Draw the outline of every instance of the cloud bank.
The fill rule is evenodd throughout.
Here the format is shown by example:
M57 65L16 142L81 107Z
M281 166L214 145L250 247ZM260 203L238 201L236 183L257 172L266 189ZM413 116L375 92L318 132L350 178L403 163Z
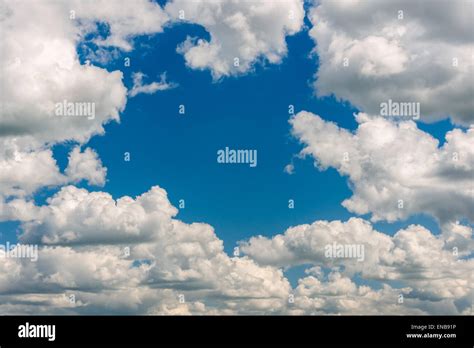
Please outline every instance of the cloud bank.
M372 0L357 1L347 0L325 0L317 2L308 14L313 26L309 33L316 43L315 52L318 56L319 65L314 86L318 96L334 95L339 99L348 101L360 110L372 114L380 114L380 104L390 99L400 102L420 102L422 120L430 122L449 117L457 124L469 126L474 122L474 87L472 81L474 70L474 63L472 56L474 45L474 34L472 27L474 3L470 1L455 1L417 2L401 0L382 1Z

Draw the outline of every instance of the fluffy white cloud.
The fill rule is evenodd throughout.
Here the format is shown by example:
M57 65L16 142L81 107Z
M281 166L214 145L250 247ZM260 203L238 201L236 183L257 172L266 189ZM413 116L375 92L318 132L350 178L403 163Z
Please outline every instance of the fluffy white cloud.
M118 71L112 72L93 66L80 64L76 51L76 46L79 32L74 20L70 20L67 2L53 2L7 1L2 3L2 12L1 23L3 38L0 42L2 71L1 78L2 92L0 97L2 112L0 116L1 130L0 136L9 138L28 137L24 142L39 144L67 140L86 141L91 135L103 133L103 124L111 120L118 120L120 111L124 108L126 100L126 89L122 82L122 73ZM87 102L95 104L95 118L55 116L55 105L65 100L72 102Z
M261 236L253 237L247 242L241 245L242 251L260 264L268 264L280 267L286 267L305 264L314 264L327 267L337 266L340 260L336 258L330 258L326 256L326 246L336 243L346 245L364 245L364 258L358 261L356 257L345 261L346 270L352 273L359 272L372 276L383 277L378 265L393 263L395 256L389 252L395 247L389 236L375 231L367 221L357 218L352 218L346 222L336 221L317 221L310 225L300 225L290 228L282 235L277 235L269 239Z
M13 196L18 197L29 196L42 187L60 186L69 182L78 182L82 180L87 180L90 185L103 185L105 182L106 170L103 166L96 153L91 148L86 148L84 152L81 152L79 147L75 147L69 155L68 166L65 171L65 174L61 173L54 158L51 150L47 148L34 151L19 151L16 146L4 147L4 153L0 154L0 195L7 197Z
M250 70L255 62L261 60L271 63L279 63L287 53L286 36L294 34L302 29L304 16L303 1L299 0L271 1L260 1L250 2L245 0L233 1L209 1L203 0L197 1L173 0L166 5L165 10L174 21L181 20L203 26L210 33L210 40L189 38L177 50L183 54L188 66L195 69L210 69L215 80L224 76L241 74ZM238 67L234 62L238 58ZM180 15L185 17L180 20Z
M38 261L6 258L0 264L0 297L9 304L0 308L11 313L30 313L36 305L41 313L227 314L250 313L303 314L346 313L375 314L392 313L407 314L446 313L457 314L469 312L471 286L468 280L474 261L454 254L451 249L464 241L454 241L444 235L435 236L421 226L410 226L391 237L374 230L367 221L355 218L346 221L318 221L310 225L297 226L274 238L254 237L240 248L247 256L231 258L224 253L222 241L217 238L212 227L202 223L187 224L173 218L178 211L169 202L165 191L157 186L137 198L123 197L116 201L107 193L87 191L70 186L64 188L38 209L38 214L22 225L21 243L41 243ZM362 262L346 259L330 260L323 255L324 246L333 242L344 244L365 244L365 256ZM290 267L299 264L315 265L293 290L279 266ZM381 283L380 289L358 284L351 278L355 275ZM67 297L75 294L76 303L70 304ZM401 282L401 287L390 285L391 280ZM469 240L472 234L456 231ZM401 293L404 297L404 304L397 303Z
M86 148L82 153L80 147L75 147L69 155L68 166L65 171L65 173L71 182L78 182L84 179L88 181L89 185L102 186L105 184L107 170L103 165L94 149Z
M445 314L455 315L463 312L456 305L456 301L452 299L445 299L437 301L424 301L410 296L411 288L394 288L386 284L377 290L364 285L357 285L353 280L334 270L325 277L319 276L311 276L300 279L294 293L294 303L289 309L289 313L301 315L347 314L352 315L372 315L389 314L406 315ZM464 307L464 313L468 315L470 310ZM403 303L399 303L400 296L403 296Z
M41 187L54 186L65 183L65 178L59 171L51 150L45 149L36 151L24 152L19 151L14 147L10 147L9 151L0 156L0 196L23 196L31 194Z
M374 114L380 113L380 104L390 99L400 102L419 102L421 107L421 118L428 121L451 117L454 122L468 126L473 123L474 97L474 86L472 82L474 71L474 62L471 57L474 46L474 33L472 29L472 17L473 5L472 1L442 1L417 3L403 0L380 1L376 0L366 0L362 1L344 0L336 1L324 0L317 3L310 12L309 16L313 26L309 33L316 43L315 51L319 59L319 66L315 83L316 92L320 96L333 94L337 97L350 102L362 111Z
M20 151L14 142L4 142L5 146L0 154L0 221L12 220L27 221L38 215L44 207L37 207L31 198L39 189L56 187L71 183L76 183L86 180L89 185L103 186L105 182L107 169L103 166L97 155L92 149L86 148L82 153L79 147L75 147L69 154L68 165L64 173L61 172L51 150L47 148L29 151Z
M463 225L458 222L454 222L445 224L442 229L443 237L445 241L447 249L453 249L453 252L457 252L459 255L464 257L469 256L474 248L473 229L472 227Z
M65 186L57 194L48 199L48 205L40 207L42 212L33 221L25 222L24 232L20 237L21 241L27 243L62 244L85 244L108 243L126 243L149 240L152 234L156 234L163 229L171 229L171 217L177 214L177 210L168 201L165 191L157 187L153 188L148 192L140 196L135 200L126 196L115 201L107 192L91 192L71 186Z
M165 190L155 187L135 199L123 197L116 201L108 193L92 192L69 186L64 188L49 200L46 206L37 207L38 213L22 224L21 242L25 244L37 243L41 245L37 263L26 259L5 259L1 264L3 278L0 278L0 294L7 296L14 292L51 294L48 302L62 294L64 301L53 306L53 311L66 309L77 312L89 312L103 308L106 293L118 298L107 301L106 311L177 314L182 313L217 312L228 313L279 312L284 309L291 286L281 270L270 266L259 266L247 257L231 258L224 253L222 241L217 238L211 226L200 223L187 224L172 218L178 211L169 203ZM73 309L64 297L69 293L76 294L77 302ZM150 304L148 308L133 305L142 300ZM21 296L16 299L23 305L30 303ZM186 303L180 306L179 294L184 296ZM129 248L130 254L125 254L125 248Z
M331 122L326 122L318 116L303 110L290 120L293 135L305 146L300 155L311 155L315 160L315 165L323 170L329 167L336 168L341 175L348 176L354 195L342 203L349 211L359 214L372 213L371 220L376 221L382 220L393 221L407 218L413 214L424 213L430 214L442 223L468 218L472 223L474 219L473 182L474 160L474 132L472 128L465 131L456 128L446 134L446 141L441 147L437 140L430 135L418 129L413 121L395 123L380 117L372 117L361 113L356 116L358 127L354 133L342 128Z
M346 222L334 221L317 221L310 225L302 225L290 228L283 234L268 238L260 236L251 238L248 242L242 244L242 251L260 264L277 266L314 265L308 272L316 275L300 279L295 294L308 310L375 313L381 311L392 312L391 307L396 307L398 294L402 294L412 302L406 305L415 307L413 313L422 311L427 302L434 302L433 312L444 310L439 304L448 305L450 313L469 312L471 303L472 283L470 279L474 263L474 259L462 257L461 253L455 253L453 247L462 249L466 240L472 243L471 235L464 234L465 240L454 241L442 236L436 236L422 226L412 225L405 229L399 231L392 237L374 230L368 221L353 218ZM326 248L335 244L339 246L363 246L362 258L358 255L339 255L339 257L326 253ZM357 274L363 279L382 282L384 290L380 292L365 286L357 286L350 278ZM338 270L325 280L321 267ZM324 295L337 300L338 305L347 304L348 308L334 307L333 301L326 302ZM390 282L395 280L404 285L401 289L391 289ZM369 297L375 302L368 306L364 299ZM377 307L387 301L390 303L389 308ZM410 312L410 308L394 310L396 312ZM305 298L310 294L314 299Z
M79 0L65 2L70 16L71 9L78 20L81 31L85 33L97 30L97 23L106 23L108 26L108 36L105 38L97 38L93 40L97 45L106 47L113 46L125 51L130 51L134 48L131 40L135 37L141 35L148 35L161 33L169 18L158 3L148 0L137 0L132 2L124 0L100 0L91 2Z

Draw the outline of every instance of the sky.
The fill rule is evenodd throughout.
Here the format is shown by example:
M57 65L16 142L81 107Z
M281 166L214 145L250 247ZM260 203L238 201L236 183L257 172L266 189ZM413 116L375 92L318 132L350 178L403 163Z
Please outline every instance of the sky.
M341 1L222 2L138 1L132 6L116 0L104 7L87 1L34 3L38 15L29 22L25 21L29 0L2 4L2 27L11 36L2 38L2 109L0 119L0 242L36 245L39 249L38 261L2 258L3 279L0 283L0 314L30 313L35 307L45 314L390 314L468 314L472 307L472 231L474 218L473 187L474 162L472 28L472 1L439 1L433 7L422 1L416 6L402 0L353 2ZM52 116L51 105L63 100L96 103L95 120ZM420 103L420 118L380 116L379 104L388 100ZM217 151L224 148L257 150L257 166L217 162ZM331 244L365 246L364 260L328 256L325 250ZM242 61L238 67L232 65L236 56ZM23 48L15 44L30 38ZM66 301L72 292L76 302Z

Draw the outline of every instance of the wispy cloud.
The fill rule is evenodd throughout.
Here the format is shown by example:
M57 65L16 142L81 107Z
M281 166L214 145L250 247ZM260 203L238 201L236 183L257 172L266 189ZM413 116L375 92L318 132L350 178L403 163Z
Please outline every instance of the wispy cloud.
M153 94L158 91L168 90L169 89L175 88L179 85L176 83L166 81L166 72L160 75L160 81L155 81L151 83L147 84L143 84L143 80L146 75L141 72L137 72L132 74L133 82L133 87L129 92L129 96L132 97L142 93L147 94Z

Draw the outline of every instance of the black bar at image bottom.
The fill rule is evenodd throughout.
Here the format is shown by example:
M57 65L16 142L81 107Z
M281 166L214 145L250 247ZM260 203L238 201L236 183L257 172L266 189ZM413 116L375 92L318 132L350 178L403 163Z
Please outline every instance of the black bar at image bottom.
M358 345L427 346L472 347L474 320L472 316L303 316L299 317L283 316L203 316L199 317L177 316L2 316L0 320L0 344L1 348L32 346L55 346L59 345L75 347L96 345L100 346L115 345L145 346L149 344L161 346L232 345L264 345L311 346L330 345L351 346Z

